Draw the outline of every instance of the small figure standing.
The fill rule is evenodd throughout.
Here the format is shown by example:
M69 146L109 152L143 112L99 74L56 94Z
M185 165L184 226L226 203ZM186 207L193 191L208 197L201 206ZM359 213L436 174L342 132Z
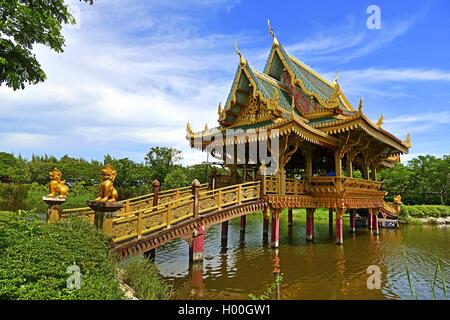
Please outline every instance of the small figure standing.
M56 197L60 198L65 199L69 190L69 188L65 185L65 181L62 180L62 175L61 171L56 168L54 168L49 174L51 180L49 184L50 194L47 195L47 197Z
M116 177L117 173L113 166L108 164L103 167L102 172L102 181L99 186L99 190L100 192L99 196L94 201L107 202L115 202L119 199L118 193L114 186L114 181Z

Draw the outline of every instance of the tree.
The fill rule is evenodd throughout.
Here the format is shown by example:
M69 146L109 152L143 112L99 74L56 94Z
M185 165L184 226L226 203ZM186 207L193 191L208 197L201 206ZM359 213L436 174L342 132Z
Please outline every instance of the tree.
M170 172L166 175L162 186L164 190L179 188L188 186L190 182L188 181L188 177L184 168L180 167L176 167Z
M171 170L177 162L181 160L181 151L174 148L160 147L152 147L145 157L146 164L148 165L151 170L153 174L153 178L157 179L161 182L163 181L167 173L171 171Z
M63 24L75 24L75 19L70 12L67 4L62 0L0 0L0 86L4 83L15 90L25 88L25 83L36 84L45 80L46 76L35 56L32 52L34 44L42 44L49 47L57 52L63 52L63 48L65 44L65 40L61 32L61 28ZM79 0L93 5L93 0Z

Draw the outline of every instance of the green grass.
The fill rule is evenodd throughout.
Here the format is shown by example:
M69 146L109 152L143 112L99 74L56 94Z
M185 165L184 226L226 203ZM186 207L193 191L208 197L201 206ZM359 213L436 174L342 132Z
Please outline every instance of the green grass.
M424 218L429 217L440 218L450 216L450 206L438 205L410 205L412 206L405 205L401 205L401 211L400 216L403 218L409 217L416 218Z
M159 275L157 268L153 263L142 257L131 257L120 264L120 268L125 272L122 277L124 282L134 289L138 299L147 300L167 300L173 295L173 287L167 284Z

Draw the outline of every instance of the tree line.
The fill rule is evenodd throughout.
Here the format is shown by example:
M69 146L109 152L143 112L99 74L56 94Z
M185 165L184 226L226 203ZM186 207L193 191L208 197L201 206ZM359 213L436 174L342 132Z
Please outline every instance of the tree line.
M100 175L103 165L110 164L116 169L117 173L115 184L120 192L122 198L130 196L140 195L140 192L148 193L153 179L159 179L162 189L169 189L187 186L196 178L203 183L207 181L207 166L203 164L188 166L179 165L181 158L181 153L178 149L163 147L152 147L145 156L144 161L140 163L127 158L116 159L110 155L105 155L103 161L91 160L71 157L67 155L60 158L48 155L40 156L34 155L28 160L19 155L17 156L4 152L0 152L0 182L18 184L33 184L46 185L49 181L49 172L56 167L62 172L63 178L71 188L75 185L92 186L97 185L100 181Z
M388 199L392 199L394 195L401 194L403 203L412 205L419 204L433 204L450 205L450 155L445 155L441 158L430 155L425 156L419 156L409 161L405 164L399 163L392 168L382 170L379 175L380 180L383 182L382 186L383 190L389 192Z

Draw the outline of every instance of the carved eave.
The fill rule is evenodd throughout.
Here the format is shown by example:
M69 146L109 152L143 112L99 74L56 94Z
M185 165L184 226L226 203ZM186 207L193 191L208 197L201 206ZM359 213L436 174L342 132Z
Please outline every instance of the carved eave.
M293 113L289 118L279 118L271 124L265 125L255 128L253 132L245 131L241 134L226 137L227 132L225 128L220 128L194 133L189 139L191 143L191 147L203 150L207 147L218 147L226 145L247 143L248 142L265 141L268 137L273 138L286 135L293 134L297 135L300 139L313 144L334 148L338 147L339 143L338 139L310 126L305 119ZM261 130L265 131L260 135ZM196 139L197 143L193 143ZM217 137L214 140L213 136Z
M363 114L354 114L356 115L349 116L342 119L337 119L336 121L313 125L316 128L328 134L333 135L349 131L356 129L361 129L369 135L378 140L396 149L400 153L408 153L409 149L400 139L396 137L392 134L378 126L371 121Z

